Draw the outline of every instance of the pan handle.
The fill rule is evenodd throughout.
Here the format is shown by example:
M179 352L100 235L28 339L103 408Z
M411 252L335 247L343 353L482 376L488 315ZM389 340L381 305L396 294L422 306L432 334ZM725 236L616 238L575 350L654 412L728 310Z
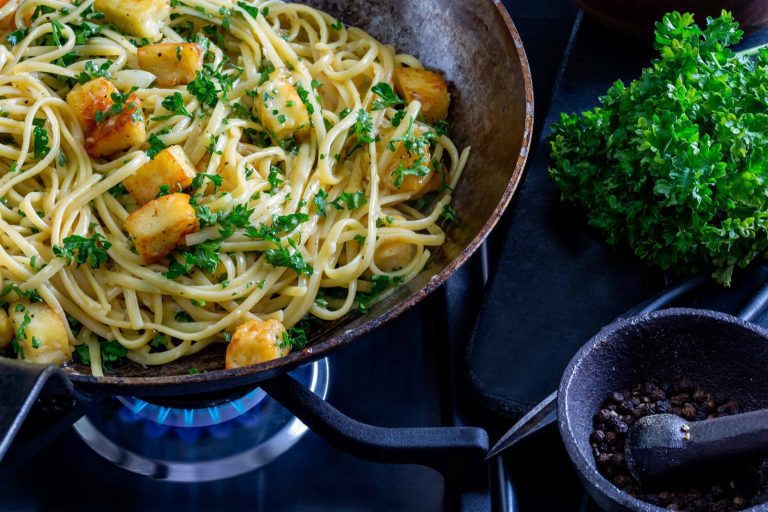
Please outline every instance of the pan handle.
M72 398L77 404L67 417L72 416L73 411L76 416L82 409L82 405L89 402L84 396L74 390L71 384L58 367L39 364L26 363L5 358L0 358L0 430L0 462L4 458L21 429L22 425L49 381L53 379L58 386L57 390ZM42 438L50 438L54 425L47 425L46 431L36 437L35 442Z
M296 416L315 433L331 444L354 456L375 462L394 464L414 464L428 466L446 475L454 475L459 468L474 470L483 466L489 445L488 435L484 429L471 427L401 428L386 428L369 425L350 418L288 375L282 375L261 383L261 387L274 399Z

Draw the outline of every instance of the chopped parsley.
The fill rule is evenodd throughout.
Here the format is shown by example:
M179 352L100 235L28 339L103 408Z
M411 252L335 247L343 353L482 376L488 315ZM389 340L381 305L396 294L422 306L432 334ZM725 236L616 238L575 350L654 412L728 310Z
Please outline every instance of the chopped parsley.
M178 92L175 92L164 99L161 104L163 108L170 112L170 114L161 116L156 116L151 119L154 121L162 121L167 120L175 116L185 116L191 119L195 117L186 108L182 94Z
M373 129L373 120L370 114L366 110L361 108L358 112L355 124L349 131L349 136L355 136L356 140L348 152L348 156L352 154L364 144L369 144L374 143L377 139L372 135Z
M400 285L403 281L402 277L391 277L383 275L375 275L371 277L372 286L371 291L364 293L360 292L355 296L358 303L358 309L362 312L367 312L375 301L386 291L391 288Z
M47 156L51 149L49 145L50 141L48 132L44 127L46 119L38 118L33 120L34 127L33 130L33 154L35 159L41 159Z
M304 88L301 83L297 83L297 91L300 98L302 102L305 106L307 110L310 115L314 114L315 110L314 106L309 99L311 93ZM311 119L309 124L312 125Z
M280 348L283 350L290 348L294 350L302 350L309 345L307 335L304 329L297 327L293 327L282 334Z
M178 311L174 316L174 320L177 322L194 322L194 320L192 316L187 313L188 312L181 310L183 311Z
M4 287L0 292L0 297L3 297L11 293L15 293L20 299L25 300L29 300L30 303L42 302L42 299L37 290L22 290L17 284L11 283Z
M319 214L323 217L327 216L326 210L327 204L327 193L324 189L320 189L313 199L313 202L317 208Z
M56 257L61 257L66 259L68 263L72 263L73 260L77 262L78 267L83 264L89 263L92 268L97 269L109 259L107 251L111 248L112 244L105 239L103 235L99 233L95 233L92 237L88 238L79 235L75 235L65 238L62 246L53 246L53 252Z
M10 33L7 37L7 41L9 45L14 46L18 44L27 36L28 32L27 28L22 27Z
M109 194L116 198L124 196L128 194L128 191L122 182L117 184L109 189Z
M270 195L274 195L278 189L284 182L280 177L283 171L279 167L275 166L271 166L268 176L268 182L271 187L269 191Z
M382 82L372 86L372 92L380 98L373 102L372 109L375 111L384 110L388 108L400 106L405 104L404 100L397 95L389 84Z
M161 152L167 148L167 146L155 133L150 134L147 140L149 145L149 149L145 153L153 160Z
M113 340L114 341L100 341L100 345L103 367L108 370L121 365L124 364L123 358L127 355L128 350L117 341Z
M142 119L142 114L140 109L138 109L138 105L134 102L127 103L130 98L137 89L139 88L135 86L125 93L115 92L111 94L112 103L108 110L102 111L100 110L95 113L94 119L97 123L101 123L111 117L117 116L128 110L135 110L134 115L138 118L134 119L137 121Z
M276 245L280 244L279 236L287 234L292 232L301 224L309 220L308 215L301 213L278 216L278 215L273 216L271 225L261 224L258 228L251 226L246 228L246 235L253 239L264 240L272 242Z
M450 205L445 205L443 210L440 215L440 219L441 219L447 222L457 222L457 215L455 211Z
M265 253L266 261L271 265L275 267L283 267L288 268L296 272L297 274L311 276L314 272L313 268L307 263L301 254L297 249L297 243L293 240L288 238L288 243L295 250L291 251L288 247L281 246L276 249L268 249Z
M345 206L350 211L358 209L367 204L367 198L362 190L353 193L343 192L337 199L329 204L338 210L342 210Z
M204 186L204 181L206 180L210 181L213 185L213 189L212 193L215 194L223 183L223 176L216 174L212 174L200 173L195 176L191 183L192 190L201 190Z
M53 20L51 24L52 26L52 35L53 41L57 47L61 47L63 44L63 40L62 31L65 27L57 20Z
M243 203L235 206L230 212L223 216L219 216L218 221L220 228L220 236L225 239L231 236L237 229L251 227L250 218L254 211L254 209L248 209L247 204Z
M219 256L221 240L209 240L193 246L190 251L180 253L181 261L176 258L172 259L167 272L162 275L169 279L175 279L183 275L188 275L196 268L210 274L216 270L220 260Z

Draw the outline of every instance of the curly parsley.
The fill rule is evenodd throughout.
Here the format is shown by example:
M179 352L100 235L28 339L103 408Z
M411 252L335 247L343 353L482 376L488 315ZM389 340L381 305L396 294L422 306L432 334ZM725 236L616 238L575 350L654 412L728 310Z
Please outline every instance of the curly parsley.
M724 12L718 19L709 19L704 30L695 25L693 14L668 13L656 29L656 46L659 56L639 79L627 85L618 80L600 100L601 106L580 115L563 114L553 128L551 143L552 165L548 173L561 190L563 199L587 208L589 223L603 233L610 245L627 244L640 260L663 270L685 275L712 268L717 281L729 285L734 268L746 266L759 256L768 254L768 193L765 166L768 156L768 101L762 93L768 80L768 49L760 49L754 58L736 55L729 47L741 40L742 32L730 14Z

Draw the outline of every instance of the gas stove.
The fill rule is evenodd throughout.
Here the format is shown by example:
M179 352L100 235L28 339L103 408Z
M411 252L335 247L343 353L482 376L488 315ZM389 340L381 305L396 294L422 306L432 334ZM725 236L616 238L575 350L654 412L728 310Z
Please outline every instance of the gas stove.
M3 466L0 480L1 510L210 510L247 505L252 510L427 510L462 509L468 497L456 495L439 472L421 466L376 464L359 460L329 446L261 390L255 388L239 396L204 402L149 402L128 397L108 399L75 424L73 428L29 460L12 460L13 466ZM292 377L351 417L375 425L387 427L431 427L464 424L452 369L459 367L462 343L474 317L466 304L479 304L485 260L481 254L440 292L405 315L337 355L293 372ZM490 505L491 490L488 477L480 500ZM452 314L458 309L466 310L466 316Z

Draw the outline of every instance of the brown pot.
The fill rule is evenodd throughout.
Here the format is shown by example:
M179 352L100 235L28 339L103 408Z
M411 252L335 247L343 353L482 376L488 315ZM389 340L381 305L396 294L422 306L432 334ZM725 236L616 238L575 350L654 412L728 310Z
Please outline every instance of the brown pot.
M597 21L610 28L637 38L648 40L653 38L654 25L668 12L674 11L695 13L697 23L703 23L707 16L717 17L723 9L730 11L746 33L768 25L768 1L762 0L576 0L576 3Z

